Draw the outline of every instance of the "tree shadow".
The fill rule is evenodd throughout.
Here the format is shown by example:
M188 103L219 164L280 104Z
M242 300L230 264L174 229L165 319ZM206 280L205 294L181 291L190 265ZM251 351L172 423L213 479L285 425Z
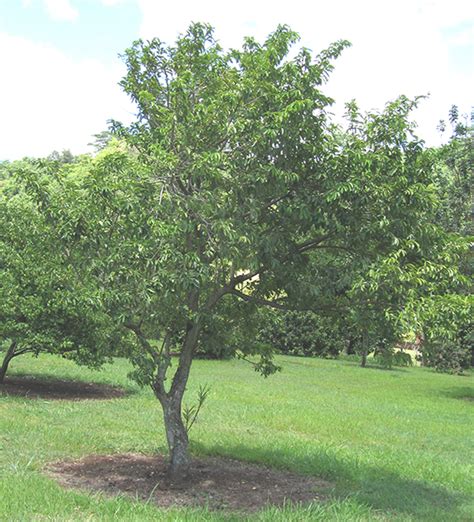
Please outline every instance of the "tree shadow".
M268 449L260 447L251 447L244 445L205 445L198 442L192 442L191 447L196 453L234 458L259 463L271 467L290 470L302 474L308 474L332 481L337 485L329 496L341 500L349 496L361 504L375 509L409 516L419 520L463 520L467 516L461 512L461 505L468 500L467 495L450 491L442 487L417 480L405 478L390 470L366 465L356 461L344 461L332 454L325 448L315 448L302 455L285 452L276 448Z
M355 367L359 367L361 371L368 370L375 370L394 373L408 373L411 367L398 366L392 365L394 366L388 367L384 366L372 361L368 361L365 367L362 367L360 361L349 360L341 359L341 361L350 366Z
M462 386L464 387L449 388L442 390L440 390L439 394L449 398L458 399L470 402L474 402L474 387Z
M0 386L0 397L5 396L21 397L32 399L61 400L77 401L84 400L107 400L121 398L134 392L134 390L125 389L119 386L94 382L88 382L71 379L61 379L54 375L42 373L27 373L19 372L6 376L4 381Z
M353 360L342 358L335 359L311 358L301 356L301 359L309 359L330 360L339 361L349 366L358 367L362 370L380 370L388 372L399 373L407 373L410 367L405 367L397 366L387 367L377 364L373 362L368 362L366 366L362 367L359 360ZM308 367L309 365L304 361L289 360L285 360L285 365L294 365ZM300 356L291 356L295 358Z

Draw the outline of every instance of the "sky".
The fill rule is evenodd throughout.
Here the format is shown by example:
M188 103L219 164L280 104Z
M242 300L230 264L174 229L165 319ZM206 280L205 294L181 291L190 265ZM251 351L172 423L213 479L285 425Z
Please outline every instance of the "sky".
M308 47L316 54L335 40L348 39L352 44L337 61L330 80L323 90L336 101L333 109L336 119L342 114L345 102L355 98L363 110L382 109L387 102L402 94L409 96L428 95L414 116L418 124L418 134L430 145L437 145L443 139L436 129L439 119L446 118L450 106L457 103L462 113L470 113L474 100L474 2L470 0L270 0L243 0L235 1L203 0L0 0L0 160L12 160L24 157L45 157L53 151L71 150L74 154L90 152L93 135L107 129L107 120L114 119L127 123L133 121L135 108L117 85L126 70L119 55L136 39L157 37L171 44L194 21L211 23L215 28L217 38L224 47L239 47L245 36L253 36L261 41L281 23L287 24L301 35L301 45Z

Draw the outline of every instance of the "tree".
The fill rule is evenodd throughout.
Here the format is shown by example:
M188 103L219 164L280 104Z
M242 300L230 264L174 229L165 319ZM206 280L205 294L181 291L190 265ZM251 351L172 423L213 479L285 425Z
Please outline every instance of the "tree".
M452 135L446 144L433 151L436 158L435 178L440 198L440 204L436 218L437 222L450 232L456 232L468 236L474 236L473 202L474 170L474 112L471 116L471 123L460 120L458 108L454 104L449 113L449 120L452 127ZM441 126L445 131L445 125L443 121Z
M105 130L100 132L93 135L94 141L88 144L90 146L94 148L96 153L97 153L105 149L109 144L113 138L113 134L107 130Z
M474 159L473 134L474 114L469 122L467 117L461 118L457 107L453 105L449 112L449 121L452 131L448 143L432 151L435 163L434 179L440 201L433 221L443 228L445 233L458 234L464 237L466 242L471 244L474 239L474 203L472 189L474 185ZM428 313L424 324L425 340L422 349L422 363L440 370L459 373L474 363L474 301L472 297L472 284L474 272L474 259L471 248L465 250L464 255L458 259L457 266L466 281L462 286L453 284L446 299L437 299L433 305L436 310ZM446 131L446 124L441 122L441 130Z
M433 178L434 158L416 137L408 115L417 102L402 97L386 106L384 113L362 114L354 101L347 105L348 128L344 131L337 129L333 136L333 144L339 148L331 160L340 166L326 183L335 183L333 213L338 207L343 211L332 216L339 228L334 236L338 240L316 247L308 256L308 261L300 273L294 271L285 290L288 299L299 309L313 310L337 318L343 326L352 345L362 356L362 366L366 365L369 352L383 353L389 359L395 343L421 319L413 311L421 300L426 307L430 297L444 293L461 284L458 262L467 249L467 243L434 223L439 201Z
M77 160L76 159L70 150L64 150L61 152L59 152L55 150L50 154L49 155L47 159L50 161L54 161L59 163L63 163L67 164L72 163Z
M333 101L319 90L332 68L331 63L348 44L338 41L313 59L309 50L289 53L298 36L283 25L262 44L247 38L242 49L225 52L215 41L211 27L195 23L172 47L157 40L137 42L124 54L128 72L121 84L138 107L138 120L127 129L116 122L114 128L128 148L113 146L98 154L76 188L57 179L49 186L37 186L34 177L23 176L27 193L33 200L50 202L41 208L58 230L67 229L64 241L70 252L80 250L69 260L79 272L83 270L100 290L102 306L115 323L135 334L136 346L128 355L135 367L134 376L140 383L150 385L161 405L170 455L170 475L175 479L185 475L189 467L188 434L182 417L182 403L193 359L200 345L221 328L241 328L242 321L234 321L237 313L251 319L261 305L284 310L292 306L292 296L312 265L317 275L307 286L307 294L317 297L317 309L323 310L353 298L347 289L338 289L325 274L342 266L357 269L359 286L349 281L349 288L369 295L361 274L382 278L383 271L372 270L379 259L366 253L384 252L395 263L383 265L387 274L391 268L423 265L422 251L411 235L430 200L429 166L421 143L413 135L408 116L415 103L403 97L387 106L386 110L358 124L355 110L351 133L344 133L330 123L326 110ZM276 369L266 347L249 338L245 344L232 343L231 349L245 357L259 354L261 359L249 359L265 376ZM74 192L74 207L67 203L69 190Z
M261 45L248 38L243 50L226 53L218 46L209 27L196 24L171 48L156 40L136 43L125 55L128 73L121 84L139 107L139 121L127 130L122 128L122 135L137 152L145 171L151 201L153 238L147 258L155 258L152 306L144 314L130 317L128 324L142 342L147 363L137 361L143 378L150 382L164 410L165 427L171 454L171 473L175 476L184 472L188 465L188 437L181 418L181 405L193 357L205 324L213 314L220 313L229 298L250 300L250 289L264 283L266 275L296 258L322 240L313 224L310 204L299 200L308 167L321 161L324 148L325 108L330 101L318 88L331 69L330 60L338 56L347 43L337 43L312 63L310 53L304 49L291 61L286 55L298 36L282 26ZM166 375L171 363L170 348L174 341L180 344L179 362L170 386L166 388ZM152 349L145 339L150 328L163 333L160 350ZM272 366L259 365L265 371ZM150 322L151 310L156 319Z
M311 199L309 190L326 158L326 108L331 101L318 89L332 68L330 63L348 43L340 41L321 54L313 64L309 51L303 50L293 59L286 58L297 34L282 26L261 45L249 38L241 51L224 52L215 42L211 28L196 23L170 48L156 40L135 43L124 55L129 72L121 84L139 107L139 120L128 129L116 126L130 146L130 153L114 150L99 154L75 204L81 220L70 218L71 209L60 203L43 208L59 230L62 226L76 227L82 249L88 245L88 273L94 273L97 285L104 289L104 307L135 335L140 348L130 354L139 382L150 384L163 408L166 433L171 455L170 474L179 478L189 466L188 437L182 418L182 401L193 358L207 325L241 299L249 314L261 302L269 303L274 291L266 288L266 278L287 270L294 263L300 263L305 252L326 240L321 224L314 219L316 199ZM49 187L37 187L33 178L24 180L30 197L52 201L62 193ZM255 367L266 373L275 369L264 352ZM180 354L169 384L172 350ZM260 347L247 345L241 349L254 354ZM159 339L158 344L148 342L150 338Z
M113 346L116 350L122 342L117 329L112 327L101 306L99 293L96 285L90 285L85 273L77 262L72 263L70 258L77 253L69 250L74 244L66 228L58 231L44 210L49 203L46 199L34 202L11 177L0 191L0 268L1 272L0 299L0 343L7 347L0 369L0 385L3 381L12 358L28 353L36 355L43 353L55 353L73 359L82 364L97 367L111 357ZM49 173L55 162L16 162L12 167L19 173L24 169L38 187L46 186L50 188ZM71 208L75 202L69 201Z

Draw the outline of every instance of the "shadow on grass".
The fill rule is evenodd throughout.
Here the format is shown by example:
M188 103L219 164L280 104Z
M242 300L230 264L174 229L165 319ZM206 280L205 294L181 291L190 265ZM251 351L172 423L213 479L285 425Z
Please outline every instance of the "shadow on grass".
M373 362L369 362L365 367L361 367L360 361L342 358L336 359L322 359L325 360L329 360L341 362L349 366L355 367L359 367L361 371L368 370L380 370L390 372L397 372L406 373L409 371L409 367L401 367L397 366L387 367L379 365ZM321 360L321 358L310 358L301 356L302 361L292 360L285 360L285 365L292 365L308 367L312 366L307 363L308 359L311 360ZM291 356L296 359L300 356Z
M370 370L375 370L387 372L400 373L407 373L411 367L396 366L394 365L390 367L383 366L374 362L370 360L367 363L365 367L362 367L360 361L345 359L341 358L340 361L350 366L355 367L359 367L361 371Z
M24 397L34 399L61 400L70 400L74 401L85 400L107 400L121 398L136 391L132 389L126 389L122 387L98 382L86 382L81 380L69 379L60 379L57 375L41 373L30 373L18 372L13 374L8 374L5 378L4 383L0 384L0 397L5 396Z
M269 449L239 445L228 446L218 445L211 446L193 442L192 449L199 454L216 455L260 463L274 468L289 469L298 473L314 475L334 482L337 488L329 495L340 500L349 496L361 504L378 510L411 516L423 520L464 520L463 515L460 511L461 505L467 501L467 495L450 492L442 487L402 477L392 471L381 468L367 466L358 462L343 461L325 449L309 451L302 456L294 452L290 454L278 449Z
M443 396L450 398L458 399L468 401L474 401L474 387L459 387L455 388L451 388L445 389L440 392Z

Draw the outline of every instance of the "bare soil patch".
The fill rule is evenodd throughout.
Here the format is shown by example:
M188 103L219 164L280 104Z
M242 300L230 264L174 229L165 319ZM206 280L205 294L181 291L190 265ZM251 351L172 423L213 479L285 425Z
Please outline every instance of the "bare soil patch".
M203 458L193 460L189 476L184 480L175 484L169 482L166 477L167 458L163 456L148 456L137 454L122 454L105 456L91 455L78 460L62 461L48 465L46 472L65 487L101 491L109 495L124 494L151 502L162 508L207 506L209 509L251 513L270 505L281 506L286 502L305 503L322 500L330 484L317 478L228 459L218 458Z
M96 383L67 380L51 379L44 379L27 376L19 376L17 377L6 377L3 384L0 384L0 395L18 396L37 399L62 400L70 400L74 401L83 400L103 400L123 397L126 393L123 389L109 385Z

